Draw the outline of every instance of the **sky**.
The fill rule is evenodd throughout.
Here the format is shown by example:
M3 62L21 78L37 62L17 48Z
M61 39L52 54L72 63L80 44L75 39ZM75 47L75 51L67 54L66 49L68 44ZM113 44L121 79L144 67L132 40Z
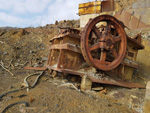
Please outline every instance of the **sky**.
M81 3L89 2L95 0L0 0L0 27L8 26L15 27L34 27L43 26L47 24L51 24L55 23L56 19L57 21L66 20L79 19L79 16L77 15L78 11L78 5Z

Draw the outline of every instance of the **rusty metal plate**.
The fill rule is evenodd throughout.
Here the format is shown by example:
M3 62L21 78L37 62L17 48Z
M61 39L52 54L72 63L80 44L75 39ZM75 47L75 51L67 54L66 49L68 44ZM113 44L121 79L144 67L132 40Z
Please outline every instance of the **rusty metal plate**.
M52 50L57 49L64 49L72 51L79 53L81 53L81 51L80 47L77 46L72 44L67 43L65 44L56 44L49 47L50 50L54 49Z
M102 6L102 12L107 12L116 10L115 9L115 4L114 0L104 0L106 1L101 1L102 3L101 2Z
M48 66L55 69L56 70L62 70L66 69L71 70L79 70L80 67L85 61L82 55L80 47L80 42L79 31L74 29L69 28L64 30L62 30L61 33L63 33L55 37L51 40L52 44L49 49L50 49L50 52L48 60Z
M140 49L144 49L144 46L141 44L142 43L138 41L134 38L127 37L127 39L128 43L132 43L133 46L139 50Z
M118 80L113 79L105 80L100 80L95 78L91 76L88 77L93 81L91 82L93 82L105 84L115 85L129 88L145 88L145 86L138 83L130 82Z
M79 10L78 14L80 15L91 14L96 13L100 13L101 11L101 1L93 1L95 2L91 2L79 4Z
M43 71L47 69L46 67L33 67L27 66L23 68L25 69L32 70L36 70Z

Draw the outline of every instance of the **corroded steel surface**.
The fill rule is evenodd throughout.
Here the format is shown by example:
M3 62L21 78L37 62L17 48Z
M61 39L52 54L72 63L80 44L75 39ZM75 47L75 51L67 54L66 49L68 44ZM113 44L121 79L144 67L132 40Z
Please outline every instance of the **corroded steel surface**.
M79 4L79 10L78 8L79 12L79 13L77 14L82 15L96 13L100 13L101 11L101 1L93 1L95 2L91 2Z
M118 80L112 79L106 80L108 79L104 80L99 80L93 77L89 76L89 77L93 82L105 84L115 85L129 88L145 88L145 86L138 83L130 82Z
M123 24L115 18L111 16L107 15L102 15L100 16L90 20L89 21L85 27L82 32L82 36L80 36L80 31L78 30L73 29L69 28L61 29L59 35L56 36L50 40L51 44L50 48L49 49L50 51L47 65L46 66L48 69L67 74L79 75L80 77L87 76L93 82L107 84L115 85L124 87L133 88L137 87L138 88L143 88L145 87L137 83L131 82L126 82L122 80L131 80L132 78L133 73L134 69L139 67L137 63L136 62L135 63L138 50L144 48L141 44L141 39L140 34L136 36L132 39L128 37L125 33ZM105 74L104 78L99 78L101 79L96 78L97 74L98 73L103 71L105 71ZM88 70L90 67L95 69L97 71L94 73L89 72L93 70Z
M36 70L43 71L47 69L46 67L33 67L27 66L23 68L25 69L32 70Z
M111 70L115 68L121 63L124 58L126 50L126 43L127 45L126 39L126 35L124 30L122 26L119 21L115 18L109 15L102 15L90 20L87 24L83 30L81 38L81 50L84 57L87 62L92 66L98 69L106 71ZM104 25L105 24L107 25Z
M68 34L66 33L73 34L79 34L81 32L78 30L73 28L67 27L59 27L60 29L59 34Z
M64 70L69 70L69 72L73 72L74 71L79 70L80 67L85 61L82 55L80 47L80 37L79 35L80 31L75 29L67 28L63 28L62 30L61 28L59 35L54 37L54 38L50 40L52 43L52 44L49 49L50 51L48 61L47 67L55 70L61 72L62 69L64 73Z
M136 47L137 49L144 49L144 46L141 44L141 39L140 40L136 39L137 38L137 36L133 38L127 37L128 42L132 42L133 45L134 45L134 47ZM138 34L139 35L139 34ZM141 37L140 38L141 38Z
M51 75L54 77L57 75L57 71L65 74L69 74L78 75L81 77L87 76L92 82L100 83L105 84L115 85L123 87L132 88L144 88L144 86L137 83L131 82L127 82L123 81L125 76L130 76L127 78L131 77L134 68L138 68L138 64L133 60L127 59L125 59L129 57L122 56L120 56L124 58L123 60L119 59L119 63L120 65L116 68L109 71L105 71L105 74L102 78L100 75L96 75L102 71L94 71L89 69L92 68L93 70L93 67L89 66L87 62L84 60L83 56L85 55L84 50L85 49L86 51L86 45L84 49L80 49L80 42L81 42L83 48L83 44L84 45L82 41L84 40L82 37L81 41L80 38L79 31L74 29L68 28L70 29L61 29L64 30L59 32L61 33L49 41L53 44L49 48L50 52L49 54L48 63L45 65L46 67L39 68L41 67L26 67L23 69L42 70L47 70L45 69L53 70L53 72L56 72ZM116 21L114 17L113 19L111 16L104 15L106 16L101 16L107 24L105 26L99 25L92 27L92 34L86 39L88 39L88 43L92 44L96 43L94 46L96 45L96 49L97 49L97 43L99 44L98 47L101 50L91 53L91 54L96 56L91 56L93 57L97 57L97 52L98 54L98 58L105 56L106 57L105 61L99 63L103 63L101 65L105 65L105 67L109 67L110 64L105 64L103 62L107 62L113 63L114 61L110 59L112 55L113 56L115 61L120 55L115 56L115 54L121 54L125 52L122 46L126 46L126 40L123 39L127 37L124 37L124 32L122 32L122 27L120 28L118 23L120 21ZM127 41L133 46L129 47L126 55L127 55L132 58L136 59L136 55L137 49L142 49L143 47L141 44L141 39L140 35L136 35L133 39L127 38ZM87 28L89 27L91 28L90 24L94 25L96 25L92 23L93 20L90 20L85 29L91 31ZM118 49L114 46L117 41ZM105 51L108 56L102 55L101 57L101 54L105 54ZM116 49L116 53L112 53L114 49ZM122 80L118 80L119 76L120 76ZM135 51L131 50L134 46ZM91 41L92 37L94 39ZM118 22L117 24L114 22ZM95 50L95 47L91 47L94 48ZM86 33L88 33L87 30ZM102 20L97 20L100 21ZM100 26L99 28L97 27ZM126 71L129 70L131 71Z
M49 50L50 48L50 50L55 49L64 49L72 51L79 53L81 53L80 47L77 46L72 44L67 43L65 44L57 44L50 46Z
M107 12L116 10L115 9L115 4L114 0L104 0L104 2L103 0L101 4L102 10L102 12Z

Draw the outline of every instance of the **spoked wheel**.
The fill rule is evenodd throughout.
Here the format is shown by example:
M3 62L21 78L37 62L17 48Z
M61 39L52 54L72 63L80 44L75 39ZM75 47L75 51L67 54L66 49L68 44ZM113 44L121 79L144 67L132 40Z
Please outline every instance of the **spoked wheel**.
M124 58L126 51L126 34L122 25L117 19L112 16L108 15L102 15L90 20L84 28L82 32L81 41L81 50L84 57L87 62L92 66L96 68L104 71L108 71L113 69L117 67L121 62Z

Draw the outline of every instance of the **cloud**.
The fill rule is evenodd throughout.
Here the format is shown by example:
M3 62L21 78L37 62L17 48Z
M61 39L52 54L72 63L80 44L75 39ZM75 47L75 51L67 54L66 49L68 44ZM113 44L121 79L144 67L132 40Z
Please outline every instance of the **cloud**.
M16 14L19 13L39 13L43 11L48 5L48 4L52 2L52 0L0 0L0 10L8 11L12 11L11 12Z
M83 3L87 1L88 0L79 0L81 1L77 0L79 1L75 0L56 0L54 4L51 6L49 6L48 13L51 17L52 18L54 19L52 20L57 20L72 19L76 19L80 17L77 15L78 11L78 7L79 3Z
M13 24L11 25L19 23L23 23L23 21L25 21L20 18L7 14L2 12L1 14L0 12L0 20L4 22L7 22L9 24Z
M57 20L60 21L60 20L77 19L80 17L77 15L78 11L78 7L79 3L89 2L86 0L46 0L6 0L0 0L0 26L7 26L22 27L35 26L44 25L48 24L53 23Z

